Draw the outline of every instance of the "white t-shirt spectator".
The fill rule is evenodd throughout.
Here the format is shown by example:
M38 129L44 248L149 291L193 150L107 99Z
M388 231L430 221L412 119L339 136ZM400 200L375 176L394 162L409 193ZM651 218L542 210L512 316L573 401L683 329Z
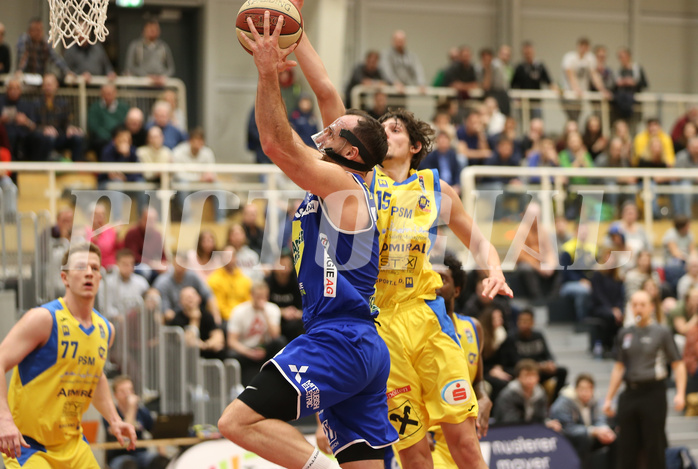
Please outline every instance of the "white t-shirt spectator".
M590 89L591 70L596 67L596 60L594 54L588 51L584 56L580 57L578 51L572 51L567 53L563 56L562 63L564 86L566 90L572 90L571 86L567 78L566 70L572 69L576 76L579 87L582 91L586 91Z
M108 318L113 318L125 312L118 310L122 305L131 301L136 301L136 298L142 298L145 293L150 287L147 280L143 277L134 273L131 274L128 280L124 281L117 268L105 276L103 287L99 291L100 304L103 305L102 310Z
M676 229L672 227L664 234L662 241L662 245L664 249L665 261L667 261L673 257L668 247L669 242L675 242L679 250L681 251L687 258L691 250L691 246L693 243L693 236L690 230L686 236L681 236Z
M280 325L281 312L278 306L270 302L265 303L264 311L255 309L251 301L247 301L234 308L227 325L228 332L238 334L239 340L244 346L252 348L263 345L269 341L269 324L276 326Z
M213 152L210 147L205 146L201 148L197 155L192 154L189 142L182 142L173 149L173 163L178 164L191 164L196 165L197 169L203 169L207 172L215 172L214 168L207 168L201 166L205 165L215 165L215 157ZM202 172L192 171L182 171L174 173L174 178L178 181L197 182L201 180Z

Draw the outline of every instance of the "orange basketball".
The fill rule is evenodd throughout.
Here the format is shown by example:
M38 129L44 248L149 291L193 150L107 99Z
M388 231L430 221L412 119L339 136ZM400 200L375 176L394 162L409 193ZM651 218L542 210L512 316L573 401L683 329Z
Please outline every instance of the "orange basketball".
M260 34L263 34L264 18L265 11L270 11L270 32L273 32L279 20L279 16L283 15L283 23L279 43L280 47L284 49L289 47L295 43L299 42L302 36L303 28L302 16L294 4L287 0L246 0L241 7L238 13L236 21L236 33L239 41L248 53L252 53L248 48L247 44L242 37L243 33L252 39L247 18L251 18L255 27Z

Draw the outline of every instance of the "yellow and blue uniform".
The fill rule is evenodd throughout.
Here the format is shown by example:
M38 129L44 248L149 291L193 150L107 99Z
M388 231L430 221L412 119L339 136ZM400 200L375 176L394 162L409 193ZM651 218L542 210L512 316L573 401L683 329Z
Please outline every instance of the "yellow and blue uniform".
M471 385L475 380L477 375L478 366L480 358L480 338L474 321L471 317L458 314L454 314L454 323L456 331L460 338L463 351L467 361L470 381ZM435 469L447 469L458 468L450 453L444 436L440 426L435 426L430 429L433 435L435 446L432 456Z
M397 183L376 168L371 186L376 202L380 240L379 264L380 270L376 287L376 305L380 308L379 331L390 351L391 367L387 393L390 419L400 436L400 440L395 446L398 451L412 446L424 437L431 426L446 423L457 424L477 415L477 403L468 376L468 371L461 347L452 322L446 312L443 299L436 296L436 290L442 286L441 278L431 267L429 255L435 239L437 223L441 206L441 188L437 170L412 170L405 181Z
M95 468L99 467L83 435L81 423L83 413L88 409L103 370L112 333L110 323L94 309L92 313L92 325L86 328L71 314L63 299L59 298L40 307L49 310L53 319L51 334L46 344L32 351L14 369L8 392L8 402L14 421L30 448L22 448L22 454L17 460L2 455L7 468Z

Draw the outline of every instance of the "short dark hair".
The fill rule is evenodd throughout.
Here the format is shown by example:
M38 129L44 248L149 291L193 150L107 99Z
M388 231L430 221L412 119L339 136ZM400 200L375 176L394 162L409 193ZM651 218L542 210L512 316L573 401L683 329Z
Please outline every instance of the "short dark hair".
M480 50L479 55L481 58L485 55L495 56L494 55L494 53L492 49L490 48L484 48Z
M199 126L197 126L189 131L189 139L196 138L198 138L202 140L205 140L205 133L203 127Z
M466 274L462 267L462 264L455 255L451 253L447 253L444 258L444 264L450 271L454 282L454 286L462 289L464 286L466 278Z
M537 362L531 359L522 359L516 364L515 369L515 374L518 378L522 372L527 371L534 372L538 374L540 373L540 367Z
M130 132L126 127L124 124L119 124L112 130L111 135L112 139L117 138L115 137L121 133L126 132L130 133Z
M135 260L135 255L133 251L131 249L127 248L123 248L119 250L118 250L116 254L116 261L118 261L123 258L126 257L134 257Z
M646 119L646 125L655 124L661 125L659 119L656 117L651 117Z
M82 242L70 246L63 256L61 265L62 270L67 270L68 262L70 257L74 254L82 252L95 253L99 257L100 263L102 257L100 248L93 243L89 242Z
M580 37L577 42L578 45L590 45L590 42L588 38L586 37Z
M522 315L529 315L533 318L535 318L535 316L531 308L525 308L521 310L518 315L519 317Z
M434 131L430 124L415 117L413 113L404 109L401 108L389 111L380 118L381 124L390 119L394 118L399 120L404 124L409 136L411 145L414 146L418 143L422 145L420 151L413 155L410 165L410 169L418 169L421 162L430 150L434 137Z
M378 165L382 163L387 153L388 149L387 135L380 122L365 112L357 109L349 109L346 114L349 115L354 115L359 117L357 124L351 131L364 146L369 153L367 162L366 156L361 155L365 164L372 166Z
M592 386L595 386L595 381L592 375L588 373L580 373L577 377L575 383L575 387L578 387L581 382L585 381L589 382Z
M684 228L688 225L689 221L688 217L684 215L680 215L674 218L674 226L676 230L680 230Z
M43 24L41 17L35 16L33 17L31 17L28 23L29 27L30 26L35 23L41 23Z

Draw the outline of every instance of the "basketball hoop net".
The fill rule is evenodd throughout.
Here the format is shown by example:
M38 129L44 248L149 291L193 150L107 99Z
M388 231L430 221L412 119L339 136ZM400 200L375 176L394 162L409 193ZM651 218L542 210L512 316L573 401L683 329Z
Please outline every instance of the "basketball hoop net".
M49 41L55 47L61 41L66 49L83 41L94 44L98 41L104 41L108 33L105 24L109 0L48 0L50 11L50 19Z

